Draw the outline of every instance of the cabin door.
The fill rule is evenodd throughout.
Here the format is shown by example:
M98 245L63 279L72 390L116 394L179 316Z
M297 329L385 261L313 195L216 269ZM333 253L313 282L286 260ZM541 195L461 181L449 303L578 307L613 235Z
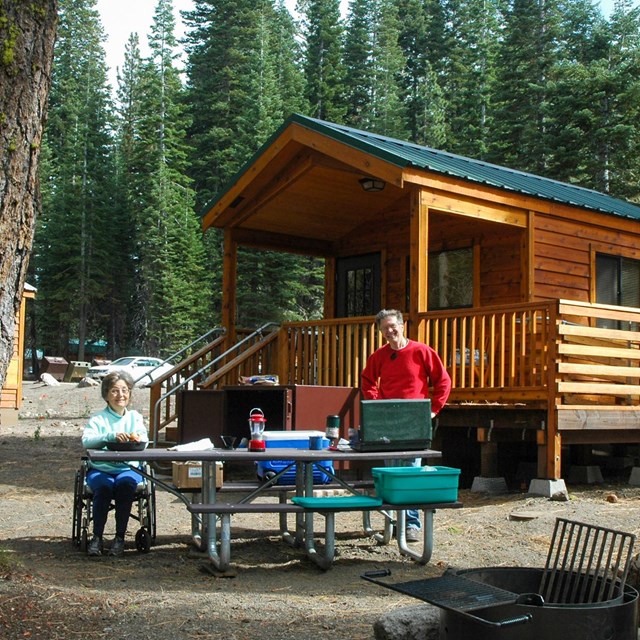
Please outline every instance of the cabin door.
M336 259L336 317L351 317L375 315L380 308L381 294L381 253L373 253Z

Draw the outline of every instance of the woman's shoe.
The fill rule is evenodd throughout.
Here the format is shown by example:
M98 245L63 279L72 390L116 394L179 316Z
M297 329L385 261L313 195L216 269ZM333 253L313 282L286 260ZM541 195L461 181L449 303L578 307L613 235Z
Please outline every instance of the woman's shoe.
M124 538L116 535L109 551L109 556L119 557L124 554L125 543Z
M102 537L94 535L90 541L87 547L87 555L94 557L98 557L102 555L103 551L103 542Z

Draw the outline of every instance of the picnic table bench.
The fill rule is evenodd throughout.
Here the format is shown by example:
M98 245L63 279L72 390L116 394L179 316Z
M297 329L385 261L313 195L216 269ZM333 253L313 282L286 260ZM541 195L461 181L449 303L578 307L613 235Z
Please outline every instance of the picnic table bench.
M439 503L424 503L408 505L401 505L386 503L371 496L352 496L341 497L293 498L294 502L267 503L263 502L235 503L218 502L210 503L192 503L187 508L194 514L214 514L220 518L220 561L219 570L226 570L230 563L231 517L238 514L275 513L281 516L281 532L283 539L293 546L304 546L308 557L322 569L330 569L335 557L335 513L361 511L363 515L365 533L374 537L379 544L388 544L392 537L395 523L397 543L400 553L411 557L423 564L429 563L433 550L433 517L436 509L463 507L459 501ZM408 546L405 534L405 509L414 509L421 510L423 514L422 530L423 534L422 550L418 552ZM320 552L315 545L313 521L314 513L324 517L324 553ZM282 528L282 520L288 514L295 514L303 516L305 520L303 528L297 527L295 533L290 533L286 527ZM370 525L369 515L371 511L381 512L385 517L384 533L375 532Z

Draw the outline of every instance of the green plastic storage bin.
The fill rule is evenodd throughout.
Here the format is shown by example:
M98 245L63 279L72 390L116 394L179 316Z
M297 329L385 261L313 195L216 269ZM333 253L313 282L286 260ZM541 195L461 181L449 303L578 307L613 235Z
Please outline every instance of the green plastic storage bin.
M399 505L406 504L437 503L452 502L457 501L460 469L439 466L431 467L374 467L372 471L376 495L386 503Z

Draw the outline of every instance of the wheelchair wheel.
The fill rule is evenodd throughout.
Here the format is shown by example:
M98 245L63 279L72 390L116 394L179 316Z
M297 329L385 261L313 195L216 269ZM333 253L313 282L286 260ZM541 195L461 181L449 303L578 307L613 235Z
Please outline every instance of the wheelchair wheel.
M150 482L148 505L149 515L148 513L149 525L148 530L150 534L152 542L155 542L156 538L157 530L156 507L156 487L154 482Z
M136 548L139 552L146 553L150 552L151 544L151 536L149 532L146 528L140 528L137 532L135 536L135 540Z
M145 529L150 536L151 542L155 542L157 525L156 516L156 486L153 480L155 474L152 468L148 466L146 471L152 479L146 483L146 495L144 499L140 501L139 506L140 526Z
M81 546L83 513L84 503L84 498L83 494L84 488L84 469L79 469L75 475L73 508L72 541L75 546Z
M79 547L81 552L86 552L88 547L88 532L86 528L84 528L81 533L80 538Z

